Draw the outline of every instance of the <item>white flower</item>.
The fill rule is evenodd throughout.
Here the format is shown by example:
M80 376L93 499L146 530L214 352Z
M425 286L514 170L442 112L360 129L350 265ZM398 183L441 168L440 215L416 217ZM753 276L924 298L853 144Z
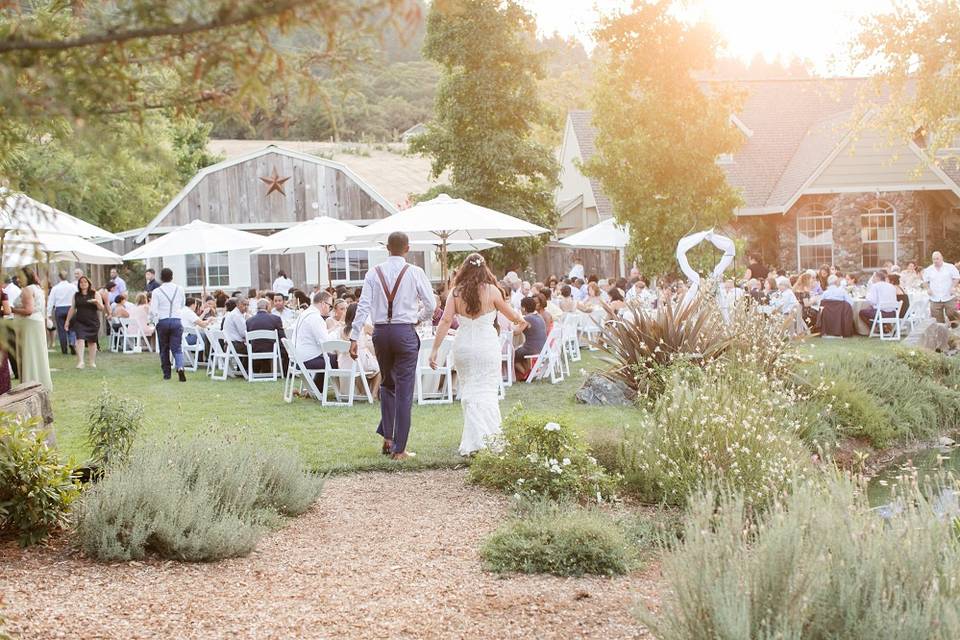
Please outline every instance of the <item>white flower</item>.
M550 422L545 425L544 430L547 431L558 431L562 428L561 427L558 423L552 422Z
M535 463L538 461L538 457L536 453L532 453L528 454L527 458L530 462Z
M563 458L562 463L565 467L566 466L571 464L571 460L568 458Z

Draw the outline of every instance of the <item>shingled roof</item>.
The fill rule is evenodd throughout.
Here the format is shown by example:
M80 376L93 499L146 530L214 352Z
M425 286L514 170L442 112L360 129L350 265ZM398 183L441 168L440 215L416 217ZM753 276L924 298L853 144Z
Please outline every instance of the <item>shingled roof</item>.
M586 162L596 154L595 140L597 132L591 122L592 118L592 112L579 110L568 112L580 152L582 162ZM603 192L599 181L595 178L588 178L593 191L599 216L605 219L613 216L613 207L611 201Z
M865 78L832 78L828 79L803 79L732 81L733 85L742 89L745 94L744 105L736 117L749 132L730 164L723 165L729 183L740 191L744 204L740 214L781 212L802 188L807 180L818 170L852 131L857 105L870 80ZM591 125L591 111L570 111L570 117L584 160L595 154L596 129ZM590 180L599 208L601 200L610 207L609 199L603 194L598 181ZM960 168L955 164L943 169L954 180L960 177Z

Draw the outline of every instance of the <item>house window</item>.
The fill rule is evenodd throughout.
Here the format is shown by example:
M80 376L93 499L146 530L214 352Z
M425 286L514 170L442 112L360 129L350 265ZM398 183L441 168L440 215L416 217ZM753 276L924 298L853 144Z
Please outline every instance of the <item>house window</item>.
M339 250L331 253L329 265L330 280L349 281L359 281L364 278L369 267L368 251L361 251L353 250L351 251Z
M798 263L800 269L817 269L823 264L833 264L832 211L818 203L811 203L800 209L797 215L797 235Z
M863 269L880 269L885 261L896 262L896 212L892 205L879 199L872 207L863 210L861 214L862 265Z
M229 258L227 252L206 254L205 260L207 273L207 287L213 286L220 287L229 285ZM186 255L186 287L199 287L203 286L201 271L201 259L199 254Z

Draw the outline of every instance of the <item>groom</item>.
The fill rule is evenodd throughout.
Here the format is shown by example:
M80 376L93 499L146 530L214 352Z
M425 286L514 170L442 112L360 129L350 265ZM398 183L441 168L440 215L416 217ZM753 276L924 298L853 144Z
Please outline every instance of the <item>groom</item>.
M391 256L384 262L369 270L365 278L352 329L350 344L350 356L356 360L358 353L358 340L369 315L374 325L373 342L382 377L381 394L381 420L376 432L384 438L382 452L396 460L403 460L416 455L406 450L411 421L411 414L420 340L416 331L416 322L432 317L436 305L433 290L422 268L405 262L410 240L404 232L392 232L386 245Z

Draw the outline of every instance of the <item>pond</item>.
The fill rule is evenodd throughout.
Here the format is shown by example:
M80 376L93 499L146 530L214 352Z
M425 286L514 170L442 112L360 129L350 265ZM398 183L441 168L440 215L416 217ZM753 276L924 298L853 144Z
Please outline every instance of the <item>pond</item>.
M941 447L936 447L920 450L900 457L892 461L871 479L868 486L868 497L871 505L879 506L891 503L891 494L899 481L900 476L916 473L922 486L926 481L935 479L941 472L951 472L956 476L960 477L960 446L954 446L949 448Z

